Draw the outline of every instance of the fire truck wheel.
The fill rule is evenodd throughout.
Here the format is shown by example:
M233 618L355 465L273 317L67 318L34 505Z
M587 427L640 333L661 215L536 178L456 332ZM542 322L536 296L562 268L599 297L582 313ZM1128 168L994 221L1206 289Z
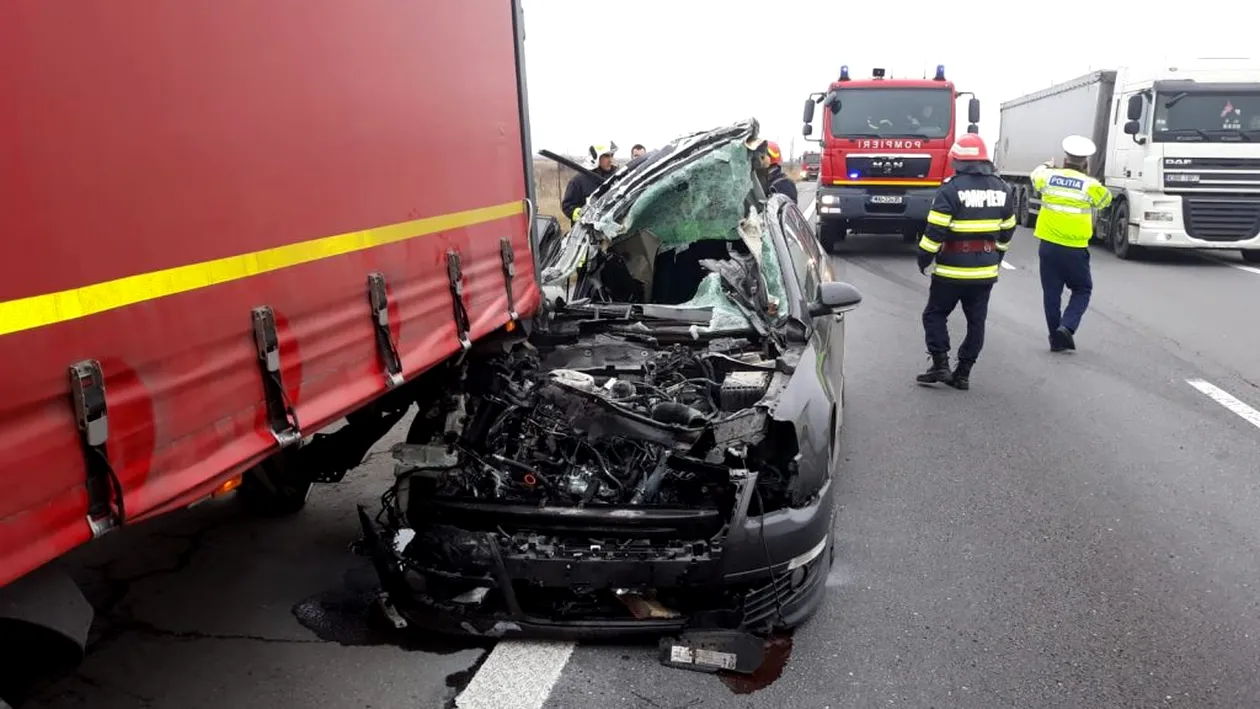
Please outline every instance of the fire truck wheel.
M829 253L834 253L839 243L845 241L847 229L844 224L840 222L825 222L820 222L819 229L819 237L820 243L824 250Z

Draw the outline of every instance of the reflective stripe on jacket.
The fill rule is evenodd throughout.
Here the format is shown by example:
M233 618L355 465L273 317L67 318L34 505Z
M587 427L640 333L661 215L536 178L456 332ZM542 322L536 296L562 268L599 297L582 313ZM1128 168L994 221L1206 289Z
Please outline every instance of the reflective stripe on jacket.
M1034 233L1037 238L1063 246L1087 249L1093 234L1093 209L1105 209L1113 199L1111 193L1101 182L1079 171L1065 168L1053 168L1043 165L1034 170L1031 176L1032 185L1041 195L1041 208L1039 212Z
M967 165L939 188L927 218L927 227L919 243L921 269L934 258L936 262L934 277L978 283L993 283L998 277L1002 255L1008 248L1016 225L1013 195L1008 185L985 164Z

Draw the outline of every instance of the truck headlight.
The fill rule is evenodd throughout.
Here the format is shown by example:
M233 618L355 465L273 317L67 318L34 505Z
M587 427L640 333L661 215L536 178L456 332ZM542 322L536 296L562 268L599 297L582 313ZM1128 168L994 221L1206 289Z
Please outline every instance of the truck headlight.
M824 205L833 205L839 202L837 197L833 195L823 195L821 198L821 203Z
M1164 211L1145 211L1143 214L1143 220L1150 222L1174 222L1175 216L1172 212Z

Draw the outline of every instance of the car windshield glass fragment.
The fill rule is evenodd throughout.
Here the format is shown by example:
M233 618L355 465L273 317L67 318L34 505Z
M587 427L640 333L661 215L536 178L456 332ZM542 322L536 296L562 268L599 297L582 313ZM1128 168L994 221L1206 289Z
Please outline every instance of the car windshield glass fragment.
M952 118L953 96L950 89L924 88L858 88L838 90L837 94L841 101L841 111L830 118L830 128L832 137L861 136L918 137L929 139L945 138L948 134Z

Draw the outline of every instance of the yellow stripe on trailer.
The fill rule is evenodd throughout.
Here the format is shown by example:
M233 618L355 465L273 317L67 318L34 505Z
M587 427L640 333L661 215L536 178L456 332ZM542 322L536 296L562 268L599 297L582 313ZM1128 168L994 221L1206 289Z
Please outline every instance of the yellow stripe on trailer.
M151 300L243 279L253 276L455 229L486 223L518 215L524 212L524 201L519 201L414 220L304 241L254 252L130 276L62 291L0 302L0 336L59 323Z

